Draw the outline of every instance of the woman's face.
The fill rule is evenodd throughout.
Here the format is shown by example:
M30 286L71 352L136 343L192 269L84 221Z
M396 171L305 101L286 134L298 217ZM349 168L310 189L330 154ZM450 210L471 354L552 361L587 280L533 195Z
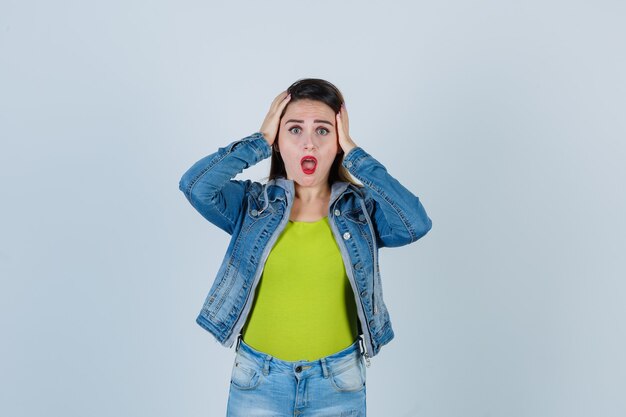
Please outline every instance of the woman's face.
M322 184L327 184L330 170L339 148L335 123L335 112L326 103L307 99L289 103L280 122L278 137L278 147L284 163L288 179L294 180L298 184L302 186L312 186ZM312 160L307 160L308 156Z

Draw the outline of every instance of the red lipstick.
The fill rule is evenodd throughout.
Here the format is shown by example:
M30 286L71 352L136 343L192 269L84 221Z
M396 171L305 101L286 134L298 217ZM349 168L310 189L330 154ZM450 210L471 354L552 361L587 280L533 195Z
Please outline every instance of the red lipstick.
M305 174L310 175L314 173L316 169L317 164L317 160L314 156L310 155L307 155L302 158L300 162L301 164L302 170Z

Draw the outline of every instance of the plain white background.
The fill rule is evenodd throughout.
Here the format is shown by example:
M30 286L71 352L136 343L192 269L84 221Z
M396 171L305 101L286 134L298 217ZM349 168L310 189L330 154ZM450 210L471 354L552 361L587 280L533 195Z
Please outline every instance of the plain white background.
M224 416L234 351L221 346L194 322L226 249L229 237L197 214L178 189L179 176L199 158L258 130L273 98L300 77L320 77L335 83L345 94L353 138L421 199L434 223L430 234L411 246L381 250L381 275L396 338L374 358L368 372L368 416L489 417L617 417L626 414L625 303L625 195L626 9L622 1L569 1L319 2L97 1L0 1L0 165L2 200L0 223L0 414L4 416L190 416ZM262 181L270 167L265 160L240 176Z

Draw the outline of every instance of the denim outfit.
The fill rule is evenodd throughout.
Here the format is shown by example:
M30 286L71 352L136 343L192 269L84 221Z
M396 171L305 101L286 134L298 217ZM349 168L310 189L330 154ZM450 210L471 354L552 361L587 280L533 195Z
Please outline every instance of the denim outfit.
M366 417L366 373L363 356L359 352L359 339L345 349L315 361L284 361L254 349L239 338L240 342L232 369L227 411L227 417L280 417L295 416L320 417L339 416Z
M225 256L196 321L225 347L232 347L238 337L251 309L256 288L269 252L288 222L295 193L294 180L278 178L263 184L249 180L232 180L237 174L271 155L271 147L259 131L237 140L196 162L180 179L179 187L193 207L205 218L232 236ZM354 291L366 362L395 336L384 300L378 262L378 249L382 247L396 247L415 242L429 231L432 224L419 199L388 173L384 166L360 147L355 147L344 156L342 165L365 186L360 187L344 182L332 183L328 212L328 220L341 252L347 275Z

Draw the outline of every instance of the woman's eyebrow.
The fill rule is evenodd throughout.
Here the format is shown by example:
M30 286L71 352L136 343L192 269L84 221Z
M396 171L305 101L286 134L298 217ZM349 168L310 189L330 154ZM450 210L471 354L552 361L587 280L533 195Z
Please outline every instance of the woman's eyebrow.
M325 120L317 119L312 122L314 123L325 123L330 125L332 126L334 125L330 122ZM304 123L304 121L302 120L291 119L287 121L286 120L285 124L292 122L299 123Z

